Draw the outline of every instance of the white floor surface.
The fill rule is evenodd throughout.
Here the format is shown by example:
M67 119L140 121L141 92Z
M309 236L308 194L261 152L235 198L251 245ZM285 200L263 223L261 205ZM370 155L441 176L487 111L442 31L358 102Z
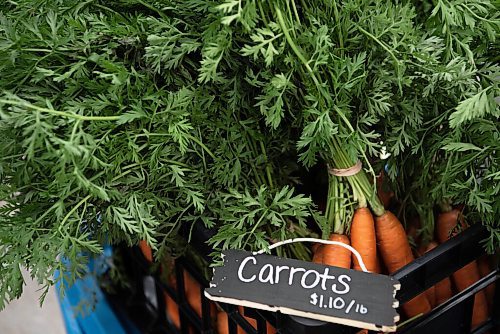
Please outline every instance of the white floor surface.
M8 305L3 311L0 311L0 334L66 334L64 324L56 294L54 288L49 292L42 307L39 306L39 297L41 293L40 288L36 282L33 282L26 271L24 274L26 285L23 294L19 300L15 300Z

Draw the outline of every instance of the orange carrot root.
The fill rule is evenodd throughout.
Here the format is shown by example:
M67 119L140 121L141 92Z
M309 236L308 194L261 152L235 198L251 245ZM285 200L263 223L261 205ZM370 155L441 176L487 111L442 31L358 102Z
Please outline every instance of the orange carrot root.
M453 281L458 291L462 291L479 280L480 277L476 261L473 261L459 270L453 274ZM472 327L474 328L482 323L487 320L488 316L488 307L486 297L483 291L480 291L475 295L472 320Z
M425 293L429 302L429 303L431 306L431 308L433 308L437 305L436 302L436 290L435 286L432 286L426 290Z
M365 207L366 208L358 208L354 215L351 226L351 246L359 252L368 271L373 272L377 272L377 258L376 239L374 219L369 209ZM352 256L354 270L362 270L358 261L354 254Z
M387 210L382 216L376 217L376 234L379 245L380 254L383 261L389 272L392 273L414 260L414 259L404 228L395 215ZM412 317L422 313L426 313L431 310L431 306L425 294L422 294L417 296L403 305L403 309L408 317Z
M435 301L435 305L438 306L440 305L452 297L453 294L451 281L449 277L446 277L446 278L439 282L435 285L436 291L435 296L436 300Z
M456 209L446 212L441 213L438 217L436 229L437 231L437 236L440 242L444 242L454 235L456 227L460 224L462 228L466 228L463 222L459 220L460 212ZM459 292L462 291L476 282L480 279L479 269L476 261L473 261L451 275L455 286ZM472 321L472 327L475 328L488 318L488 306L485 294L482 290L475 294Z
M404 304L402 306L403 309L408 318L410 318L419 315L428 313L431 309L430 303L429 302L425 293L423 293L419 295L408 301Z
M492 270L490 259L488 255L486 255L478 259L478 266L479 272L481 277L484 277L488 275ZM493 283L486 287L484 291L488 304L489 309L493 308L493 304L495 293L495 283Z
M447 300L452 297L453 293L450 279L448 277L438 282L434 287L434 301L430 300L433 307L437 306L441 304ZM438 246L437 242L433 241L429 243L426 249L426 252L430 251Z
M312 262L320 264L324 264L323 263L324 245L320 245L314 249L314 253L313 257Z
M168 294L165 294L165 299L167 310L167 314L168 318L177 329L180 329L180 318L178 305L175 302Z
M141 240L140 242L139 240L139 247L142 253L148 262L153 262L153 256L151 247L149 246L145 240Z
M351 251L341 246L335 245L323 245L323 264L333 266L350 269L351 265ZM329 238L330 241L335 241L350 245L349 238L345 235L332 233Z
M387 211L381 216L376 218L376 235L379 246L380 254L383 261L389 272L392 273L414 260L413 254L412 253L403 227L397 218L391 212Z
M438 242L442 243L446 241L451 237L457 233L453 232L455 228L459 223L459 219L460 211L455 209L448 212L444 212L438 215L438 218L436 224L436 231ZM464 223L460 222L462 228L465 228Z
M219 311L217 314L217 328L218 334L229 334L229 321L227 313L223 311ZM238 326L238 331L236 333L241 334L240 328Z

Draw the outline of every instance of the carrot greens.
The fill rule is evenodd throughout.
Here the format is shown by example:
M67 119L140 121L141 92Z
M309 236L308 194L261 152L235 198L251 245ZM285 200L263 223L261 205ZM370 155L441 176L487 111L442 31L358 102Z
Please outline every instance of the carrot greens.
M354 209L367 207L379 218L387 212L376 192L376 176L386 171L395 190L398 219L409 220L415 214L428 218L443 200L466 207L462 212L468 223L484 223L492 234L483 244L492 252L500 243L499 158L500 148L498 38L500 27L498 2L483 0L394 1L244 0L19 0L6 2L0 10L0 199L0 309L22 293L22 266L48 290L57 268L70 283L83 274L87 257L101 251L103 243L136 245L143 239L159 258L166 253L176 255L184 251L178 235L189 237L197 223L215 232L209 242L217 252L226 248L265 249L274 241L297 237L348 233ZM287 245L279 254L309 261L312 253L303 245ZM339 177L327 173L328 168L348 169L360 161L363 167L356 175ZM424 230L432 231L432 218Z

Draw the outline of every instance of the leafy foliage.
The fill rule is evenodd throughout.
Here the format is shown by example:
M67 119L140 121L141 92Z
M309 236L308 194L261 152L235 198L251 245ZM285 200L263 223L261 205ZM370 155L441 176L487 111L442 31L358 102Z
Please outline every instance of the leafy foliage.
M498 222L500 217L498 156L500 139L498 124L498 4L487 0L391 1L360 0L331 2L270 0L118 0L106 1L21 0L5 2L0 14L0 198L7 203L0 208L0 308L23 291L20 267L26 267L46 288L53 283L53 273L58 268L72 281L82 274L87 254L100 252L103 242L135 244L145 239L159 254L176 251L180 233L201 222L217 231L210 244L218 248L244 247L251 250L265 248L275 240L310 234L311 221L318 223L324 235L334 228L337 212L320 213L303 188L301 176L315 165L345 168L361 160L367 175L361 184L349 181L344 193L361 188L370 204L375 196L368 181L386 165L408 216L417 212L427 217L442 199L465 204L467 221L487 224L492 236L484 244L491 250L499 244ZM303 246L288 246L282 255L307 259L309 255ZM69 258L70 269L58 257ZM347 218L353 206L345 204ZM351 203L351 193L342 200Z

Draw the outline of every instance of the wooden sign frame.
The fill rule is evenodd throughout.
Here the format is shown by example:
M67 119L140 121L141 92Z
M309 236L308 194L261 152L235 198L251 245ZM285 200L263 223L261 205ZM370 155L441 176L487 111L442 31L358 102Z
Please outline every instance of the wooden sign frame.
M214 275L209 288L205 289L205 297L215 301L292 315L355 327L387 332L396 332L396 322L400 320L396 310L399 304L395 297L400 285L398 281L388 276L323 265L265 254L259 254L238 250L228 250L223 252L223 266L214 268Z

